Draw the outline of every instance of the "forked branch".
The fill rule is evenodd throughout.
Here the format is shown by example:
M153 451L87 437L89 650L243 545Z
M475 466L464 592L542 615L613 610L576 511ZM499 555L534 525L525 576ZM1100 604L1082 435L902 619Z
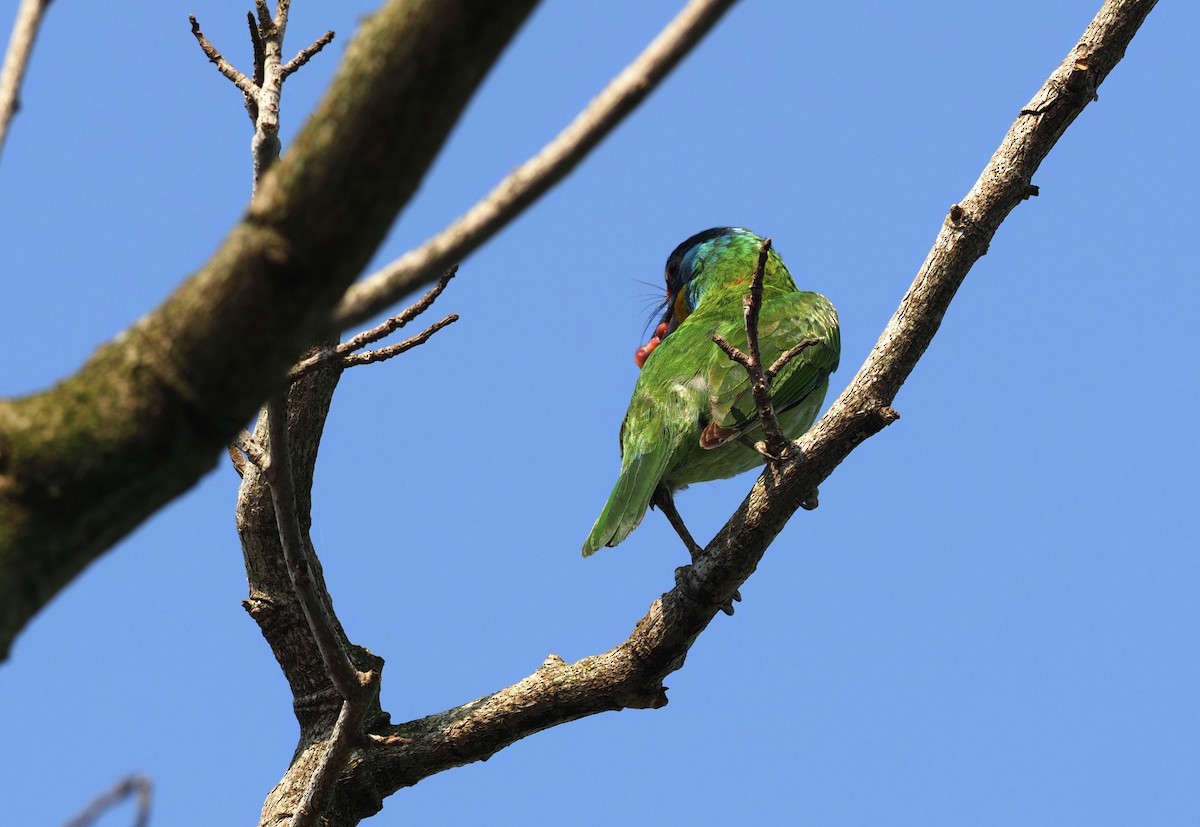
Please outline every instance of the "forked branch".
M791 445L778 421L771 394L771 382L778 371L805 349L817 343L816 339L804 340L783 353L769 368L762 367L759 337L759 319L763 298L764 275L772 240L768 238L762 242L752 277L750 292L744 297L744 322L747 335L747 352L742 352L718 333L713 336L713 342L724 351L729 358L742 366L750 377L752 394L758 409L766 446L754 446L769 462L782 462L791 455Z

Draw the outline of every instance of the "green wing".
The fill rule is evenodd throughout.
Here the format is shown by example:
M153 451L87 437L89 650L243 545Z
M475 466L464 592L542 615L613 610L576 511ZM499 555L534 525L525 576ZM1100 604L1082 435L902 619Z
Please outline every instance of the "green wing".
M828 377L838 366L840 351L840 337L836 312L828 300L819 294L807 292L770 293L764 301L759 320L759 346L764 367L770 367L776 359L794 345L813 338L817 342L803 350L784 367L772 382L772 398L776 412L781 415L806 400L813 392L823 388ZM710 417L720 431L706 431L706 437L713 433L720 435L714 440L706 440L705 447L717 447L747 432L757 425L758 413L747 372L715 347L716 353L709 366ZM747 339L742 318L723 325L722 335L735 346L746 352Z
M646 387L654 377L649 373L651 361L641 376L621 429L622 463L621 473L605 506L584 543L582 550L584 557L589 556L603 546L615 546L627 537L641 522L657 487L680 448L686 441L687 419L673 402L682 401L677 397L656 398ZM696 430L696 416L692 416L692 432Z

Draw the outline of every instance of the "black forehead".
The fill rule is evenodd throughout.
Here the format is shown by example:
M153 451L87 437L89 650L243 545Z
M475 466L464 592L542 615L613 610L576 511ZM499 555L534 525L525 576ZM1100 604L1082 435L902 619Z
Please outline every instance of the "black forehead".
M695 234L676 247L667 260L666 269L668 273L678 272L682 260L689 250L695 246L724 235L736 232L736 228L728 227L714 227Z

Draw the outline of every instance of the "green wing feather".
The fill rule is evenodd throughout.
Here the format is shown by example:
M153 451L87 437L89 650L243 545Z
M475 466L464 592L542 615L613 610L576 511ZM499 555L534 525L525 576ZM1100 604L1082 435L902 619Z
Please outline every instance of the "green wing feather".
M656 489L684 438L680 422L672 423L673 406L664 406L646 393L636 393L621 428L622 464L620 475L606 504L583 545L583 556L589 556L603 546L615 546L623 540L639 525L647 510Z
M804 292L787 292L768 296L764 301L759 320L759 344L763 365L768 368L789 348L807 339L815 339L816 343L802 351L785 366L771 383L772 399L777 414L782 414L803 402L816 390L823 389L829 374L837 368L840 349L840 340L836 313L830 303L820 294ZM747 372L719 351L710 364L710 418L728 432L722 444L752 429L757 424L758 413ZM744 324L739 320L723 325L722 335L736 347L745 351L747 339Z

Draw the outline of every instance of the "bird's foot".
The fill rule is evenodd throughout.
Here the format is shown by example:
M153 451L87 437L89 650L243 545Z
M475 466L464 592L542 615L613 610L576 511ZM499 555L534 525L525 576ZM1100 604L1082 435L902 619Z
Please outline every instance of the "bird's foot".
M765 441L758 441L754 443L754 450L758 453L768 462L772 464L781 464L787 457L782 453L778 454L774 453L769 450Z
M675 571L675 581L677 586L690 600L701 605L712 605L711 600L700 594L695 587L691 574L691 565L678 567ZM735 591L731 599L718 605L722 612L729 616L734 614L733 602L740 602L742 598L739 591Z

